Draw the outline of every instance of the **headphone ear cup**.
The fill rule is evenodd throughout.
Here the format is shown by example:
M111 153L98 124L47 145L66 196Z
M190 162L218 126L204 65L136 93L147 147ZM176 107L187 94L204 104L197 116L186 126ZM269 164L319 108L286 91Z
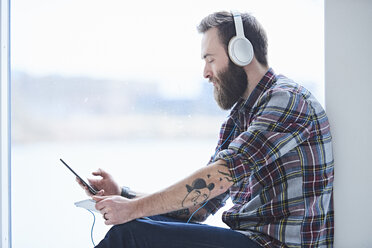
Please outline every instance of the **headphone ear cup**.
M251 43L247 38L243 37L239 37L235 36L230 41L228 47L228 51L230 59L237 65L240 66L245 66L249 64L252 61L254 53L253 47Z

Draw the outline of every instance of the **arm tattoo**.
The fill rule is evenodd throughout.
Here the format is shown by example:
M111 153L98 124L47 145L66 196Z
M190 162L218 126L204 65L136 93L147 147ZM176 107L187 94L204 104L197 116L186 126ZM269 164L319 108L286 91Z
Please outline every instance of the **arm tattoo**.
M225 176L224 178L229 182L233 182L233 180L230 174L229 173L223 172L219 170L218 171L219 173ZM220 182L222 179L223 178L220 178Z
M189 219L189 218L194 212L197 208L201 207L203 205L200 205L196 207L196 209L190 209L188 208L170 212L164 215L166 216L174 218L185 221ZM205 209L201 210L200 210L194 214L191 220L194 222L202 222L206 220L207 218L211 213L211 212Z
M228 164L226 163L222 163L224 164L219 164L219 166L223 166L224 167L229 168Z
M210 211L205 210L207 209L202 209L195 213L195 214L192 218L191 220L195 222L202 222L206 220L210 214Z
M186 183L187 194L182 202L182 207L184 207L187 202L190 202L195 206L204 202L208 200L211 190L215 187L214 183L209 183L211 184L207 185L205 180L201 178L196 178L193 182L191 186L187 184Z
M172 217L177 218L183 217L184 218L185 218L189 216L190 214L190 212L188 208L187 209L183 209L175 211L170 212L165 215Z

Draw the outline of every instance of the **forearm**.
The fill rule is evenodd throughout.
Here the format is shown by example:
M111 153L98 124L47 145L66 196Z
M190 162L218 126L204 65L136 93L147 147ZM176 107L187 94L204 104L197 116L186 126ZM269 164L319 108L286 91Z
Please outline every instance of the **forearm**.
M199 204L198 206L192 207L169 212L163 215L170 217L185 221L185 222L189 220L192 216L191 221L196 222L201 222L205 221L210 214L211 213L204 208L200 208L204 205L203 204Z
M226 201L230 196L229 191L227 191L222 194L209 200L206 203L200 204L197 206L179 210L175 211L165 214L165 216L175 218L180 220L187 221L189 220L193 222L202 222L206 221L208 217L212 214L216 213L221 207L225 206Z
M231 179L230 173L224 161L220 160L212 164L199 170L190 176L179 182L159 192L136 199L135 198L138 211L137 213L137 217L142 217L168 213L173 211L184 210L184 214L192 215L191 209L195 209L205 202L225 192L231 187L233 183Z
M199 204L199 205L174 211L169 212L164 214L164 216L166 216L174 218L181 220L187 221L192 217L191 221L198 222L202 222L207 219L207 218L210 214L210 212L203 208L200 208L205 204ZM130 194L134 194L135 196L134 198L130 198L126 197L126 198L131 199L136 199L147 196L148 194L131 191ZM125 197L123 194L121 196Z

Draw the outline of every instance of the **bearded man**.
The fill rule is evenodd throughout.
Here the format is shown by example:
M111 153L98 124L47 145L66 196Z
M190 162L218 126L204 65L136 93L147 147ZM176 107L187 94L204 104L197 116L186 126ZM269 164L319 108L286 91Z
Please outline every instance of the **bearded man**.
M215 100L222 109L231 109L230 115L222 125L216 150L208 165L168 188L152 194L138 194L125 187L121 188L113 179L111 175L101 169L94 173L100 179L91 179L90 182L99 192L96 196L92 196L108 225L114 225L97 247L142 247L189 247L193 248L204 247L248 248L267 247L333 247L333 167L332 140L327 116L319 103L308 90L289 79L276 73L267 64L267 38L264 30L254 17L248 14L218 12L205 17L197 28L202 35L201 55L205 62L204 75L214 86ZM222 220L231 228L223 228L199 224L223 206L228 197L232 199L233 207L223 213Z

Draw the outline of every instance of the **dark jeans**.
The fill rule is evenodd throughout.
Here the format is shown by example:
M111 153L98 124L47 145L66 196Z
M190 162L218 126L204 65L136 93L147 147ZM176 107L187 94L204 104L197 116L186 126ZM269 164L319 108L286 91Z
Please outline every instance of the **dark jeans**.
M260 246L241 233L228 229L201 224L187 223L181 222L175 219L162 216L155 216L148 218L135 220L128 223L113 226L108 232L105 237L95 248L183 248L260 248Z

